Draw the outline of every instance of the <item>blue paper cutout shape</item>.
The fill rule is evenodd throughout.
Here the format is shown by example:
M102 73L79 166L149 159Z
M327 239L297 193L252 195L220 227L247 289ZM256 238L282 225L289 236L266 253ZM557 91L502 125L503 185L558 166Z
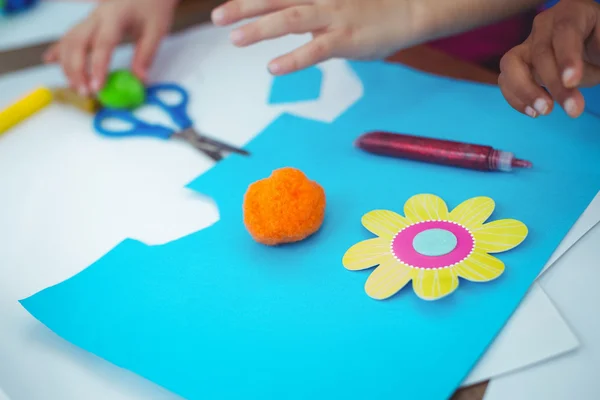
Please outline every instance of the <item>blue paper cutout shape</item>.
M274 105L279 104L308 101L315 100L319 98L321 91L323 72L317 67L313 66L287 75L275 76L273 82L270 94L269 103ZM298 85L298 82L302 82L302 85Z
M211 227L165 245L149 246L127 239L94 264L72 278L22 301L24 308L65 339L117 365L133 371L189 399L339 399L407 398L412 400L449 398L512 314L548 258L600 188L600 141L597 135L600 120L588 115L573 120L559 112L535 121L508 108L498 89L425 75L397 65L358 62L350 64L365 86L365 96L330 125L286 114L277 119L247 146L253 157L230 156L188 186L215 199L222 219ZM516 249L499 255L508 268L498 280L484 285L462 281L454 294L436 302L423 302L409 289L384 302L372 300L362 290L369 271L349 273L340 261L348 247L371 236L360 224L361 215L373 209L399 210L408 197L420 193L439 194L452 207L469 198L481 195L492 197L498 205L492 219L513 218L523 221L530 229L528 239ZM240 208L247 185L283 166L298 167L323 186L327 194L327 214L322 230L305 242L274 248L255 243L244 229ZM534 169L511 173L484 173L376 156L360 151L351 144L360 134L373 130L404 132L492 145L533 161Z

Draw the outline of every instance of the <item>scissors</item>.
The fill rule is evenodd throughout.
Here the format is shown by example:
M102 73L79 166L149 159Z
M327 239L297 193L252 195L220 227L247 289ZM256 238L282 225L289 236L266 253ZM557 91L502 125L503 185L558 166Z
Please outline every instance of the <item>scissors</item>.
M186 141L207 155L215 161L220 161L223 157L222 152L232 152L244 155L250 155L247 151L210 138L197 132L193 126L193 122L186 111L189 101L189 93L179 85L170 83L163 83L150 86L146 90L146 96L145 105L155 105L165 111L180 130L176 130L160 125L147 123L138 118L131 111L118 110L106 108L99 111L94 118L94 127L100 134L110 137L145 136L149 136L164 139L178 138ZM111 119L130 124L132 128L119 130L108 129L104 125L106 121ZM177 94L180 100L174 105L167 104L160 96L169 93Z

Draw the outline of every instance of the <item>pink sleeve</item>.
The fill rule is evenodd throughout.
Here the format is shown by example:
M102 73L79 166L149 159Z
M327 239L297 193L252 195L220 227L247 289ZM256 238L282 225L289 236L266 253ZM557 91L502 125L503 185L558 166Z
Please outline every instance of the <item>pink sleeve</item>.
M534 10L497 23L458 35L434 41L428 44L433 47L466 61L471 62L493 69L497 69L500 58L509 50L522 42L530 35L533 19L538 12Z

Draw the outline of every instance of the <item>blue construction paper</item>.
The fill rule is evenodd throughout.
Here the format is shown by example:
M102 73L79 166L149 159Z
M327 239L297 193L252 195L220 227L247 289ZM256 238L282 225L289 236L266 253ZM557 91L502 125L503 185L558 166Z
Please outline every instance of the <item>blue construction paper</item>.
M556 5L560 0L549 0L545 3L544 4L544 8L550 8Z
M533 120L512 111L496 88L433 77L394 64L351 63L364 86L365 96L331 124L284 114L247 146L252 157L230 156L188 186L216 200L222 219L211 227L164 245L148 246L128 239L76 276L21 301L25 309L65 339L117 365L129 369L189 399L323 399L447 399L460 384L512 314L552 252L600 188L600 157L599 119L586 115L574 121L558 111L546 118ZM351 245L372 236L359 224L363 213L382 208L401 212L404 201L417 193L433 193L443 197L451 208L472 196L490 196L498 203L492 219L516 218L528 225L531 233L521 246L500 256L508 270L494 283L476 284L462 281L456 293L436 302L423 302L408 287L387 301L373 301L363 290L369 271L355 272L344 270L340 259ZM305 242L274 248L255 243L243 228L241 206L247 185L283 166L298 167L324 187L327 195L327 212L322 230ZM506 173L485 173L382 157L359 151L352 143L361 134L376 128L493 145L533 161L535 169Z
M549 8L554 6L560 2L560 0L548 0L544 5L545 8ZM596 2L600 2L600 0L595 0Z
M323 72L317 67L313 66L290 74L274 77L270 94L269 103L274 105L279 104L307 101L315 100L319 98L321 91ZM298 86L298 82L304 83Z
M597 86L589 88L585 88L581 90L585 100L585 105L586 111L593 114L598 117L600 117L600 86Z

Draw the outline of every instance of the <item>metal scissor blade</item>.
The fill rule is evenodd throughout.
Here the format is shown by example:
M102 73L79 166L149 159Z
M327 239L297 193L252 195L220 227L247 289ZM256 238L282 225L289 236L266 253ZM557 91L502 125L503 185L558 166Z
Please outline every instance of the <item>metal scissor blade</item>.
M251 154L247 151L243 149L230 145L229 144L212 139L205 136L199 136L198 139L199 141L210 144L211 145L224 151L232 152L243 155L249 155Z
M207 146L203 143L201 143L195 140L191 140L193 141L189 141L195 148L204 153L208 155L209 157L215 161L220 161L223 157L223 156L219 150L211 146Z
M198 150L204 153L210 157L214 162L220 161L223 157L219 149L219 148L202 143L197 140L197 136L195 132L192 128L189 128L178 132L173 135L174 138L178 138L184 140L190 144Z
M192 130L195 136L195 138L199 143L203 143L221 151L233 152L238 154L247 155L251 155L248 151L211 138L201 134L195 130Z

